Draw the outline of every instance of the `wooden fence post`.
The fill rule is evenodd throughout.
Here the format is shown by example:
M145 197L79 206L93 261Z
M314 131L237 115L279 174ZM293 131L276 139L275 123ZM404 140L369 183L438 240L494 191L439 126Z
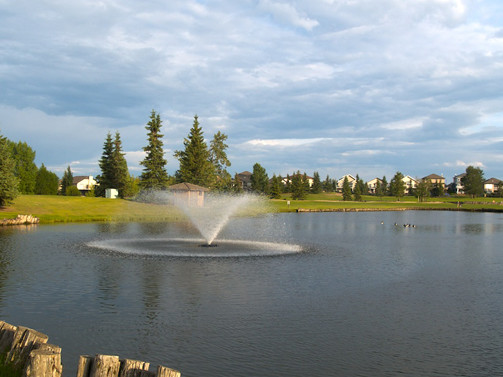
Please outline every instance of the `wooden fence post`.
M91 368L90 377L118 377L119 372L120 368L120 361L118 356L105 355L101 355L97 354L94 359Z
M37 348L33 349L30 353L25 367L23 373L23 377L61 377L63 368L61 362L61 348L50 344L39 344Z
M157 373L156 377L181 377L181 373L179 371L159 365L157 369Z

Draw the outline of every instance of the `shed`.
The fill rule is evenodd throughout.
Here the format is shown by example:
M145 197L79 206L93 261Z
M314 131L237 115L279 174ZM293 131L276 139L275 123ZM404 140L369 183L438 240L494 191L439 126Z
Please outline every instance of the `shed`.
M178 184L172 185L167 188L173 193L173 200L185 203L189 206L196 206L200 207L204 206L205 191L206 193L210 189L190 183L184 182Z

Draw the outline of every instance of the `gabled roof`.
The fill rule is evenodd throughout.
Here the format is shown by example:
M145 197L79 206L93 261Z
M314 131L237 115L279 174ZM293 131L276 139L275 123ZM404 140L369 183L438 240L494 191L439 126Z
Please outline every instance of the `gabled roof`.
M489 179L485 181L484 180L484 184L493 184L497 185L501 182L503 181L500 180L495 178L491 178Z
M247 176L251 176L252 174L252 173L248 171L244 171L240 173L238 173L239 176L243 175Z
M168 190L177 191L209 191L209 189L201 186L186 182L185 182L177 184L173 185L172 185L168 187Z
M444 177L436 174L431 174L425 177L422 178L425 179L438 179L436 180L441 179L445 179Z
M73 179L72 183L75 185L76 185L80 182L84 180L92 178L91 176L74 176Z

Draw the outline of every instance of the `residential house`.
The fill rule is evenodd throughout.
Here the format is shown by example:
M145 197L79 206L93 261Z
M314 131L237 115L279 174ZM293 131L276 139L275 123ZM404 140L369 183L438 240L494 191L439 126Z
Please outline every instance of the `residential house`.
M487 194L493 194L497 192L498 192L499 184L500 186L503 182L500 180L495 178L491 178L485 181L484 182L484 192Z
M343 183L345 178L347 177L351 190L353 192L356 185L356 178L354 177L350 174L347 174L345 175L337 181L337 190L338 192L342 192L343 188Z
M408 175L404 177L403 176L402 180L405 184L405 194L410 194L417 186L419 182L415 179Z
M367 182L368 192L371 194L376 194L377 184L382 185L383 182L382 179L376 177L376 178L373 179Z
M433 187L434 186L438 184L442 187L445 187L445 179L443 176L435 174L431 174L427 176L422 178L424 180L429 180Z
M451 188L452 188L452 192L454 192L457 194L464 194L464 185L462 184L462 180L466 175L466 173L462 173L462 174L455 175L453 178L453 182Z
M252 187L251 180L252 173L248 171L244 171L242 172L237 174L238 177L241 183L241 188L245 191L251 191L251 185Z
M292 179L295 175L296 177L296 173L292 175L284 178L281 180L282 184L286 186L287 184L292 183ZM314 178L306 175L306 178L310 188L312 186L314 182ZM305 174L300 174L303 179L304 175Z
M86 195L88 192L92 190L97 183L93 176L75 176L74 175L72 184L78 188L82 195Z
M180 202L189 206L195 206L200 207L204 206L205 193L210 189L190 183L184 182L169 186L168 189L173 195L173 200Z

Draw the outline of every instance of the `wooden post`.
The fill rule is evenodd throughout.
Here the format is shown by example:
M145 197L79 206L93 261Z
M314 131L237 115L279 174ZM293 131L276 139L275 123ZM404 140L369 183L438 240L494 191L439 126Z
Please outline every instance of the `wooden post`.
M23 377L61 377L62 373L61 354L61 348L50 344L40 344L38 347L30 352L26 365L23 371Z
M162 366L159 365L157 369L157 377L181 377L181 373L179 371Z
M86 355L81 355L79 358L77 374L77 377L89 377L93 360L93 357Z
M0 354L3 354L8 352L11 348L14 337L14 335L17 330L17 326L14 326L7 323L3 321L0 321Z
M119 356L101 355L96 355L93 361L91 368L90 377L118 377L120 366Z
M35 348L38 343L42 344L47 343L48 336L34 330L21 326L19 326L15 332L11 348L6 357L6 362L12 362L16 365L24 367L28 359L30 352Z
M128 359L123 359L125 360L121 360L121 366L119 374L119 377L144 377L148 371L151 363L141 361Z

